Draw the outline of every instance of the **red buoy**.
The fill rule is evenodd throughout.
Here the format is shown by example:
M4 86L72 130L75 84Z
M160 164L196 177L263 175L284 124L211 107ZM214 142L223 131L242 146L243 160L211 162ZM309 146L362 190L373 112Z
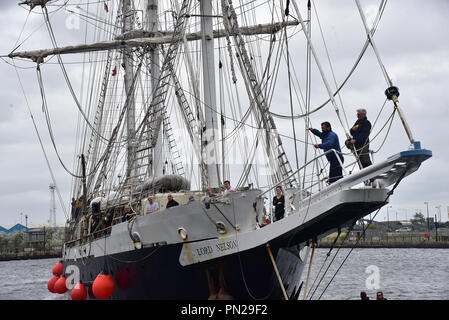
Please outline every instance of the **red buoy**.
M56 292L54 288L55 284L59 279L60 278L58 274L54 275L48 282L47 287L50 292L55 293L56 293Z
M120 289L125 290L129 289L131 287L132 283L132 279L131 272L126 268L122 268L117 274L115 279L117 284Z
M72 300L85 300L87 297L87 292L86 288L83 284L79 283L75 285L71 292L71 296Z
M66 278L63 276L61 276L56 282L54 286L54 291L59 294L61 294L65 293L68 289L66 285Z
M92 286L92 290L95 296L96 297L100 299L106 299L110 297L113 293L115 288L114 282L111 276L105 272L101 272L96 278Z
M53 268L52 273L53 271L53 275L59 274L59 275L63 274L63 265L62 261L59 261Z

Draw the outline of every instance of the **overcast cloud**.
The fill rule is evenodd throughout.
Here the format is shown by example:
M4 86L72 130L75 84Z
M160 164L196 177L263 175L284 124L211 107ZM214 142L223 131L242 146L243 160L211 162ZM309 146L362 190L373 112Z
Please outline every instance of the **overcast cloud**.
M447 132L449 97L449 45L447 38L449 31L449 2L445 0L389 0L375 39L386 68L401 93L400 101L416 140L421 141L423 148L433 150L433 157L424 163L418 172L406 178L392 195L390 213L398 212L398 219L410 218L415 209L421 209L425 213L424 201L428 201L431 217L436 213L435 207L441 205L442 218L448 221L449 191L448 183L449 175L449 136ZM38 224L47 222L50 208L50 195L49 186L51 178L29 114L24 96L21 91L15 69L5 62L11 63L10 58L0 62L0 182L0 225L12 225L20 221L20 212L29 216L28 223ZM340 0L335 8L336 1L316 1L338 82L342 81L352 66L365 40L364 30L353 0ZM72 167L76 129L77 111L57 64L43 65L44 81L58 148L65 163ZM361 66L341 93L350 126L355 120L355 110L362 105L369 110L369 117L375 117L377 109L383 104L386 85L372 52L369 48ZM17 61L17 65L29 69L18 69L31 108L40 132L66 206L69 209L71 178L60 165L51 146L41 109L41 101L34 64ZM28 12L12 1L0 1L0 29L1 34L0 55L7 55L14 47L27 17ZM41 14L30 13L21 41L37 28L35 33L18 50L50 48L51 44ZM408 139L397 117L384 149L375 156L375 162L408 148ZM65 12L56 12L53 23L57 39L66 45L80 43L83 37L78 32L65 28ZM316 128L323 119L336 123L336 119L329 106L311 117ZM289 103L287 95L280 95L272 108L276 112L289 114ZM80 88L80 68L71 67L69 75L75 88ZM318 105L327 98L325 91L317 89L312 101L312 106ZM361 1L366 13L372 14L380 1ZM65 218L57 200L57 222L63 223ZM302 58L303 52L299 52L300 43L290 43L292 51ZM291 136L290 121L279 130L284 134ZM317 75L314 79L314 88L323 87ZM79 61L79 57L66 56L64 62ZM341 144L344 140L344 130L337 129ZM328 72L326 57L321 55L320 59ZM323 45L318 37L315 42L320 52ZM383 209L378 219L383 221L385 214ZM280 85L287 85L286 79L280 79ZM297 2L304 7L304 1ZM292 163L294 158L290 152Z

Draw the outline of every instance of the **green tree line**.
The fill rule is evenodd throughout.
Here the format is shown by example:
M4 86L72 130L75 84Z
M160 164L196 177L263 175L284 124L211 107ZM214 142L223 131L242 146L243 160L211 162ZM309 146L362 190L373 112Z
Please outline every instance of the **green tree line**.
M5 254L9 253L22 252L27 248L31 247L35 250L40 251L46 251L53 250L58 247L62 247L64 240L64 229L57 229L49 228L45 230L45 240L44 242L29 244L27 241L25 232L16 232L12 234L0 233L0 254Z

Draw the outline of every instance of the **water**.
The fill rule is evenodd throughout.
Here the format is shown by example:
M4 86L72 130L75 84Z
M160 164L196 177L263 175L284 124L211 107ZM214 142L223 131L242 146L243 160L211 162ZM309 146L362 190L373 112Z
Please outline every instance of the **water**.
M52 274L52 269L59 259L41 259L37 260L0 261L0 283L2 284L0 287L0 300L43 300L64 299L64 295L50 293L47 288L47 284L53 275Z
M365 291L371 299L375 299L375 293L379 290L383 291L386 298L390 300L449 300L449 286L447 285L449 277L449 250L445 249L355 249L320 299L359 300L360 291ZM0 262L0 300L36 300L65 299L65 295L51 294L47 288L47 282L52 277L51 270L59 259L43 259L41 260L31 260ZM341 249L313 297L314 301L319 297L350 249ZM325 260L328 249L316 249L309 284L309 290ZM335 248L323 268L319 277L311 291L312 292L337 250ZM307 275L307 265L303 275L304 281ZM369 286L380 288L367 288L367 281Z
M390 300L449 300L449 288L448 284L449 274L449 250L445 249L354 249L340 270L322 296L320 296L351 249L341 249L318 288L313 295L313 300L320 298L326 300L334 299L339 300L360 300L360 292L364 290L371 299L375 299L377 291L383 291L384 297ZM315 251L309 283L309 292L313 293L322 276L338 249L334 248L322 269L321 274L317 277L329 250L323 248ZM303 275L303 280L307 278L307 265ZM315 286L310 290L311 286L315 280Z

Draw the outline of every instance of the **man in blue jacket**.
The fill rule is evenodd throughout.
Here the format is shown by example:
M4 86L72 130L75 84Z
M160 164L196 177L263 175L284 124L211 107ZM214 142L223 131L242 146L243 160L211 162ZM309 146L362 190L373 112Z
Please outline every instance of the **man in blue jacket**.
M314 144L315 148L319 148L324 150L325 152L331 149L336 150L341 160L341 163L345 162L343 156L341 153L339 139L336 133L332 131L330 122L322 122L321 127L322 133L318 129L308 128L313 134L321 138L322 142L321 144ZM329 185L336 181L342 178L342 168L334 152L331 152L325 155L330 164L329 177Z
M370 166L372 164L370 159L369 152L369 135L371 131L371 124L366 115L367 113L365 109L357 109L357 120L354 125L350 130L350 134L352 135L351 143L354 147L358 157L359 157L362 167L363 168Z

